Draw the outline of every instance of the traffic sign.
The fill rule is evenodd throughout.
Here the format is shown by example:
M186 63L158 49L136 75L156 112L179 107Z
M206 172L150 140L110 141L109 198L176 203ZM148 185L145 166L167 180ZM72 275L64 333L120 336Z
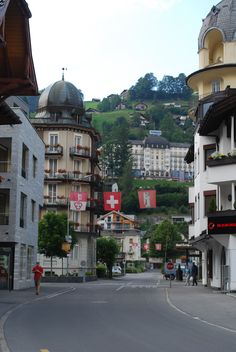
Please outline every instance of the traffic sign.
M174 268L174 264L171 262L169 262L166 264L166 268L169 270L173 270Z

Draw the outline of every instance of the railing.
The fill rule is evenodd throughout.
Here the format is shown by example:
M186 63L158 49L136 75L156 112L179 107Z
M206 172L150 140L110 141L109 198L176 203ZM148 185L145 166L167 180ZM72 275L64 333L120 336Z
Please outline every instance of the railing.
M91 233L97 233L98 235L99 231L99 227L96 225L86 225L80 224L82 225L76 225L75 223L74 227L74 231L76 232Z
M70 156L85 157L90 157L90 150L86 148L80 147L82 148L74 147L70 147Z
M50 205L54 206L52 205L59 206L66 206L68 205L68 201L67 198L63 199L57 198L52 198L48 196L44 196L44 204L50 206Z
M93 182L97 182L101 181L101 177L98 175L90 174L86 173L82 173L78 171L72 171L68 172L66 171L64 172L45 172L44 177L46 181L48 179L53 180L69 180L78 181Z
M59 145L53 146L55 145L48 145L50 146L46 146L45 149L45 154L48 155L63 155L63 147Z

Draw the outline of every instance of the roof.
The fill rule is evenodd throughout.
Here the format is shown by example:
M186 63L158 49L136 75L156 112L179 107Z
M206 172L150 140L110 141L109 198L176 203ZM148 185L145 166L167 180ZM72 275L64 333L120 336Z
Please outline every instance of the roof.
M152 135L149 135L149 136L145 138L144 143L145 147L152 147L165 148L170 146L170 144L167 139L164 138L164 137Z
M211 105L208 110L204 118L201 122L199 130L199 134L203 136L205 136L218 129L222 122L224 120L231 116L236 114L236 95L231 95Z
M117 215L121 216L126 219L133 222L136 222L133 215L126 215L123 213L113 210L114 211L110 211L110 212L103 215L98 218L97 221L103 220L104 219L113 214L117 214Z
M1 33L0 42L0 95L2 100L11 95L38 95L38 90L35 72L33 63L30 37L29 20L31 13L25 0L2 0L0 3L0 29Z
M198 40L198 49L200 50L204 48L204 39L206 34L212 29L216 29L220 30L223 36L223 42L230 42L236 39L236 0L224 0L220 2L215 6L213 6L211 10L203 21Z
M21 122L19 118L11 108L4 102L3 101L0 105L0 125L6 125L21 124Z
M38 109L41 109L51 107L71 107L75 108L79 107L79 108L83 107L83 101L81 92L71 83L63 80L61 80L52 84L45 89L42 93L40 97L38 105Z
M184 160L185 160L187 164L189 164L193 162L194 160L194 145L192 144L189 148Z

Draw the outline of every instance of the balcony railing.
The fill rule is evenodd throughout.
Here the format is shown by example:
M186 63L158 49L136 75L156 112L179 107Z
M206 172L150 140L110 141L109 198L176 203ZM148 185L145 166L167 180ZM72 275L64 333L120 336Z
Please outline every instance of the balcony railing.
M44 205L51 206L66 206L68 205L68 201L67 198L60 198L56 197L44 196Z
M85 157L87 158L91 156L90 153L90 149L85 147L70 147L70 156L75 157Z
M101 177L99 175L86 173L82 173L78 171L52 172L48 171L50 172L45 172L44 176L45 180L62 180L75 181L94 182L99 182L101 181Z
M82 225L76 225L75 223L74 227L74 231L76 232L91 233L98 234L99 232L99 227L96 225L86 225L80 224Z
M60 145L51 145L47 146L46 144L45 149L45 155L46 155L53 156L51 155L57 156L55 155L62 156L63 154L63 147Z

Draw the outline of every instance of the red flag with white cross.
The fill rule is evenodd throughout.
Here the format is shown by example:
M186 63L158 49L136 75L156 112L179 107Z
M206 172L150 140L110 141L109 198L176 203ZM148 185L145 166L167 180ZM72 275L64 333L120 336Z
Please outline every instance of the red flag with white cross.
M104 192L104 210L109 211L115 210L118 211L121 209L121 192Z

